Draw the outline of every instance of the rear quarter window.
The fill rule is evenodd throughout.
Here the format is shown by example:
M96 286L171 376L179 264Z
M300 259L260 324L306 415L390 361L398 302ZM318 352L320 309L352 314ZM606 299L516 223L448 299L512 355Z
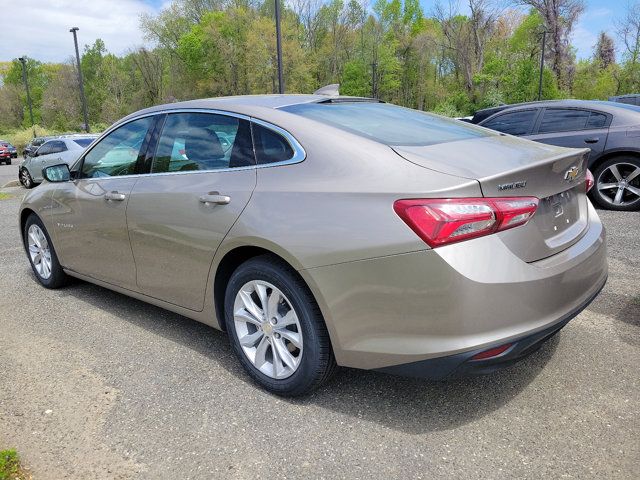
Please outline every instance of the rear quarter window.
M254 122L252 125L252 129L257 165L281 162L290 160L295 156L295 151L286 139L281 135L274 131Z

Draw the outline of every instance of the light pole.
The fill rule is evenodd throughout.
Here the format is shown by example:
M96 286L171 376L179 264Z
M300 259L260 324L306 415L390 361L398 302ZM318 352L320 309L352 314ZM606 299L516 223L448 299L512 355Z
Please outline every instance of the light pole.
M79 85L80 85L80 91L82 107L83 111L84 127L86 132L89 133L89 128L87 108L83 82L79 52L77 38L77 34L76 32L80 29L77 27L72 27L69 31L73 34L77 64Z
M26 58L24 57L20 57L19 60L22 66L22 75L27 97L29 111L31 124L33 132L33 137L36 137L35 127L32 108L32 104L30 94L27 77Z
M275 0L275 12L276 34L277 58L279 93L283 95L285 86L284 85L283 72L282 59L281 38L280 15L280 0Z
M540 63L539 81L538 90L538 96L537 100L539 101L541 100L542 88L543 75L544 65L544 61L546 42L546 36L547 32L546 27L542 32L542 43Z

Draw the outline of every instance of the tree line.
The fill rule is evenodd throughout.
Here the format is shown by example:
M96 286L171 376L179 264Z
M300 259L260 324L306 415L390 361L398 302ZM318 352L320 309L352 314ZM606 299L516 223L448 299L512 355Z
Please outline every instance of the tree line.
M377 0L371 5L365 0L292 0L282 5L282 43L286 92L309 93L326 84L340 83L341 95L373 96L401 105L456 116L469 114L480 108L537 99L543 30L546 34L545 65L542 77L542 99L564 98L605 99L611 95L640 92L640 1L616 13L615 32L600 32L591 58L578 61L570 40L573 29L585 9L584 0L465 0L462 10L457 0L440 1L426 14L418 0ZM139 23L149 45L115 56L100 39L84 47L81 63L91 126L98 131L127 113L155 104L203 97L277 92L276 44L273 0L176 0L157 15L143 15ZM82 121L76 66L73 60L53 65L29 57L26 62L36 124L59 131L78 129ZM30 123L19 60L0 64L0 131L28 127ZM621 52L621 61L617 61L616 48Z

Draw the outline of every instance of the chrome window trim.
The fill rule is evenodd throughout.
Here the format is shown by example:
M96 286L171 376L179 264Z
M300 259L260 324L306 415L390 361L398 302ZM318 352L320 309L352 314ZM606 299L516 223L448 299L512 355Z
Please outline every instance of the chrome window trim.
M292 148L294 152L294 156L290 159L282 161L259 165L255 164L250 166L229 168L210 170L199 170L179 172L168 172L144 173L106 177L90 177L77 179L74 181L85 180L98 180L102 181L114 178L132 178L154 176L179 175L192 174L200 174L216 172L231 172L262 168L267 168L288 165L303 162L306 158L306 152L302 146L291 133L280 127L265 121L243 114L216 109L198 108L178 108L174 109L164 109L135 116L124 121L117 122L106 130L97 138L92 143L78 160L79 170L81 173L86 155L105 137L118 128L134 121L144 118L152 116L175 113L203 113L223 115L241 119L258 124L283 136Z

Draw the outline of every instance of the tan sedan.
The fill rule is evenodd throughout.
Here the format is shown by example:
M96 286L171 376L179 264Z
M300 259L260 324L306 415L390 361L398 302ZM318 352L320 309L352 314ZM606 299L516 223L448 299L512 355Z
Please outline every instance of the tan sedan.
M469 372L486 372L508 364L534 350L589 303L605 283L607 271L604 229L585 193L593 183L585 165L587 150L573 150L530 142L460 122L367 99L313 95L281 95L198 100L155 107L132 114L108 129L70 169L65 165L48 167L43 174L48 181L27 194L19 211L24 243L36 278L44 287L57 288L71 275L123 293L227 331L240 361L257 383L280 395L300 395L320 385L337 365L434 378Z

